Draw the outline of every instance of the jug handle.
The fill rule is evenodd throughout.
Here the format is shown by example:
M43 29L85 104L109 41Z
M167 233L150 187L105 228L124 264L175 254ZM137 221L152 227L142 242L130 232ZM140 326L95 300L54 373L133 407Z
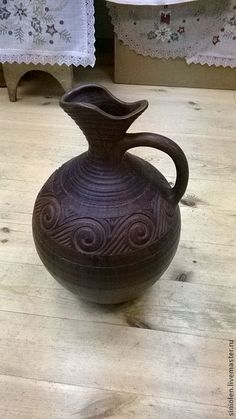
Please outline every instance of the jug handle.
M146 146L155 148L166 153L171 157L174 162L176 169L176 181L174 187L170 189L170 194L167 198L175 205L177 205L184 194L187 187L189 176L189 169L187 160L185 155L182 150L175 142L168 138L164 136L152 133L144 132L140 132L142 133L126 134L122 141L122 145L121 147L123 152L127 151L128 149L140 146Z

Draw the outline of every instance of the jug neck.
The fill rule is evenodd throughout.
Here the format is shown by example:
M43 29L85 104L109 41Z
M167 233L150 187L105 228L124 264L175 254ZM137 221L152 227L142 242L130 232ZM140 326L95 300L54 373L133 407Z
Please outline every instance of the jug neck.
M89 158L91 162L95 162L102 165L107 164L112 166L120 162L123 154L122 149L122 141L125 136L127 128L126 124L123 123L121 124L109 119L104 118L100 118L100 114L94 114L93 120L89 122L87 120L85 121L80 120L80 126L87 140L89 146L88 153Z
M136 102L130 103L123 102L116 98L106 89L98 85L83 85L65 94L60 101L60 105L67 114L73 119L83 132L86 137L89 144L89 150L88 155L94 161L106 162L113 164L121 159L121 144L126 132L135 119L147 108L148 104L147 100L141 100Z
M119 165L121 161L124 154L124 153L119 145L115 146L106 142L102 143L103 142L100 142L96 144L95 143L89 144L89 148L87 154L89 163L97 167L102 167L106 166L108 168L113 168L118 165Z

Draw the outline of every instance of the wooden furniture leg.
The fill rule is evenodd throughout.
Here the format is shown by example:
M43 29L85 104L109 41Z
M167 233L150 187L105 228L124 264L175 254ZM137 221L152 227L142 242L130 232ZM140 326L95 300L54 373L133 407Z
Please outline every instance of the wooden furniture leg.
M6 87L6 84L3 73L2 64L0 64L0 88L2 87Z
M70 90L73 85L73 70L72 66L62 65L61 66L57 64L53 65L47 64L46 65L40 64L35 65L33 64L19 64L15 63L11 64L7 63L2 64L3 72L7 87L8 90L9 100L13 102L17 101L17 87L21 78L29 71L41 71L46 72L52 75L61 85L65 91Z

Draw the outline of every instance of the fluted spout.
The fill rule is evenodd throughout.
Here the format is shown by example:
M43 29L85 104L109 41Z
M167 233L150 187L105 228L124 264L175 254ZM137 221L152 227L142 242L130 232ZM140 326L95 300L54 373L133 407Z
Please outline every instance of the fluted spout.
M147 108L148 104L147 100L143 100L131 103L127 103L119 100L112 95L108 90L101 86L93 84L88 85L83 85L65 94L60 101L60 105L67 114L71 116L84 133L89 143L90 147L98 149L100 142L113 143L122 139L130 126L139 115Z

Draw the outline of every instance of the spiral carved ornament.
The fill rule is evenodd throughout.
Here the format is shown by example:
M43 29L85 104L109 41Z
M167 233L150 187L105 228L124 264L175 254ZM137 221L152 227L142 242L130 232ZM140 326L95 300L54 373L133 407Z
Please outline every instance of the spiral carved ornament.
M135 213L131 215L114 218L109 221L109 218L103 219L96 219L88 217L79 218L76 214L66 218L59 203L55 197L51 196L42 196L37 199L35 206L35 212L40 228L52 239L58 244L64 246L74 249L82 254L87 254L114 255L130 253L147 246L151 244L167 231L168 227L168 222L162 222L161 229L157 222L158 217L156 213L159 210L156 205L154 212L142 213Z
M57 226L59 221L61 217L61 208L58 202L55 198L50 196L51 197L41 197L40 202L36 202L35 208L35 212L38 213L39 217L40 224L44 230L52 230Z
M73 233L72 238L72 242L74 246L79 252L84 253L88 253L92 254L98 251L103 248L106 241L106 232L104 226L100 223L92 219L87 218L83 218L78 220L75 231Z

